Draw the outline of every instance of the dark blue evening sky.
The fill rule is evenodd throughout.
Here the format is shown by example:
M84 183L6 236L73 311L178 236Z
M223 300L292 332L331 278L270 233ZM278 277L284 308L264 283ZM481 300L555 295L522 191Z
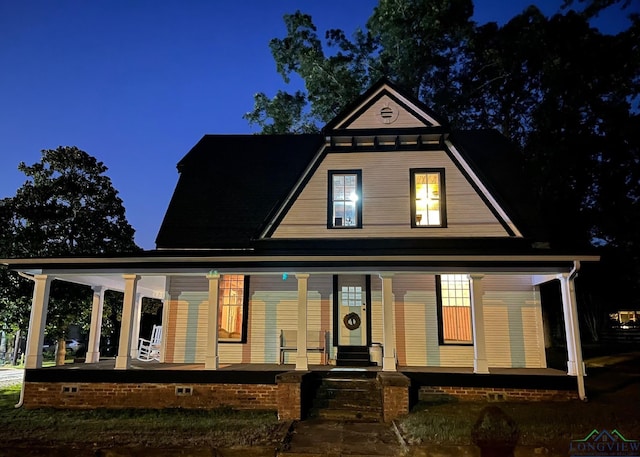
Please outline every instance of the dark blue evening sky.
M20 161L32 164L39 161L41 149L53 149L61 145L74 145L94 156L109 168L108 173L125 204L128 220L136 230L136 242L145 249L153 249L155 237L178 176L175 165L205 133L250 133L254 131L241 116L253 106L253 94L262 91L270 95L285 87L275 68L268 46L270 38L285 36L282 16L298 9L312 15L321 37L327 28L342 28L349 35L359 26L364 26L378 0L308 0L164 1L0 0L0 198L13 196L26 178L16 168ZM524 9L532 0L476 0L474 19L481 24L492 21L503 23ZM615 8L597 22L605 32L618 30L631 10L639 12L638 2L625 12ZM563 0L539 0L535 2L546 15L556 12Z

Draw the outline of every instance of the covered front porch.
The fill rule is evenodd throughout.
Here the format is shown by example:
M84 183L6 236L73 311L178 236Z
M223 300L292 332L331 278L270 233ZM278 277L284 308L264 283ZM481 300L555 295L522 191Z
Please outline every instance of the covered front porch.
M299 258L193 257L148 257L137 259L44 259L11 266L34 279L34 294L26 357L25 405L68 407L127 407L138 403L143 407L212 407L229 404L234 407L278 409L284 417L301 417L309 379L334 375L344 370L378 379L383 392L393 392L398 414L408 411L410 401L435 395L487 400L520 399L538 400L585 397L574 285L579 261L535 256L509 259L412 257L401 266L387 262L383 256L354 264L350 257L337 260ZM42 368L42 342L46 322L49 287L53 279L84 284L94 289L86 363L58 368ZM567 372L546 369L538 284L556 280L560 284L567 348ZM468 329L466 342L449 341L443 325L452 314L444 311L441 275L454 276L467 284ZM164 301L159 362L138 362L136 356L140 329L140 305L143 297L155 297ZM107 289L123 291L122 318L117 356L110 360L101 360L99 351L104 293ZM345 346L381 349L380 366L336 367L336 351ZM320 365L321 355L309 351L318 342L309 340L310 332L327 334L327 356ZM224 331L221 307L236 307L238 326ZM281 352L283 342L278 338L286 330L297 334L295 344L285 359ZM243 287L231 291L221 283L231 277ZM283 412L281 405L293 405L295 411Z

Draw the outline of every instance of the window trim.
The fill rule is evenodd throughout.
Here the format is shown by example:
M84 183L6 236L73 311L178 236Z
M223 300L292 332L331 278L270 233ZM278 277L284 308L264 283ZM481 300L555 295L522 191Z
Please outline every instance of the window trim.
M440 346L474 346L474 337L472 315L472 305L471 300L469 305L470 319L471 342L460 342L462 341L455 342L445 341L444 336L443 304L442 295L441 275L435 275L436 299L436 307L438 326L438 338ZM472 292L470 286L470 294Z
M250 275L242 275L244 279L243 288L242 320L241 327L241 336L239 340L229 340L225 339L223 340L219 338L219 332L217 335L218 344L247 344L249 302L250 294L249 288L250 286ZM222 296L220 292L220 287L219 285L218 313L221 309L220 300ZM220 276L223 277L224 273Z
M339 230L360 229L363 227L362 218L363 196L362 191L362 170L358 169L351 169L349 170L328 170L328 177L327 202L327 228ZM356 204L356 216L357 218L356 225L352 226L335 226L333 219L333 177L336 175L356 175L357 182L356 186L358 197Z
M433 228L447 228L446 196L445 175L445 168L410 168L410 204L411 210L410 219L411 227L420 229L424 228L428 229ZM416 202L415 177L417 173L438 173L440 177L440 225L416 225Z

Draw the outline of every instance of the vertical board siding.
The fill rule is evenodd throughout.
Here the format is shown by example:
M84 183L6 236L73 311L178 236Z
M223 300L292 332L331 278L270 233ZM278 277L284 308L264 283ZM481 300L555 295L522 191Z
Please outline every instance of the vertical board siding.
M506 232L487 206L444 151L394 151L390 152L332 153L327 155L295 201L273 234L272 238L412 237L489 236L507 236ZM445 168L446 215L448 226L443 228L412 228L410 202L410 168ZM327 229L328 190L328 170L362 169L362 229Z

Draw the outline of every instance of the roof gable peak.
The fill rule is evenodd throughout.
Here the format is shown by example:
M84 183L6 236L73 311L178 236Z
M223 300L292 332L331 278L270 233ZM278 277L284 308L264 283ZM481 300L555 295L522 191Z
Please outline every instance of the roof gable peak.
M381 78L368 90L354 101L324 127L323 131L328 134L334 131L364 129L382 129L441 128L447 126L447 121L435 113L427 106L412 95L406 90L399 87L386 78Z

